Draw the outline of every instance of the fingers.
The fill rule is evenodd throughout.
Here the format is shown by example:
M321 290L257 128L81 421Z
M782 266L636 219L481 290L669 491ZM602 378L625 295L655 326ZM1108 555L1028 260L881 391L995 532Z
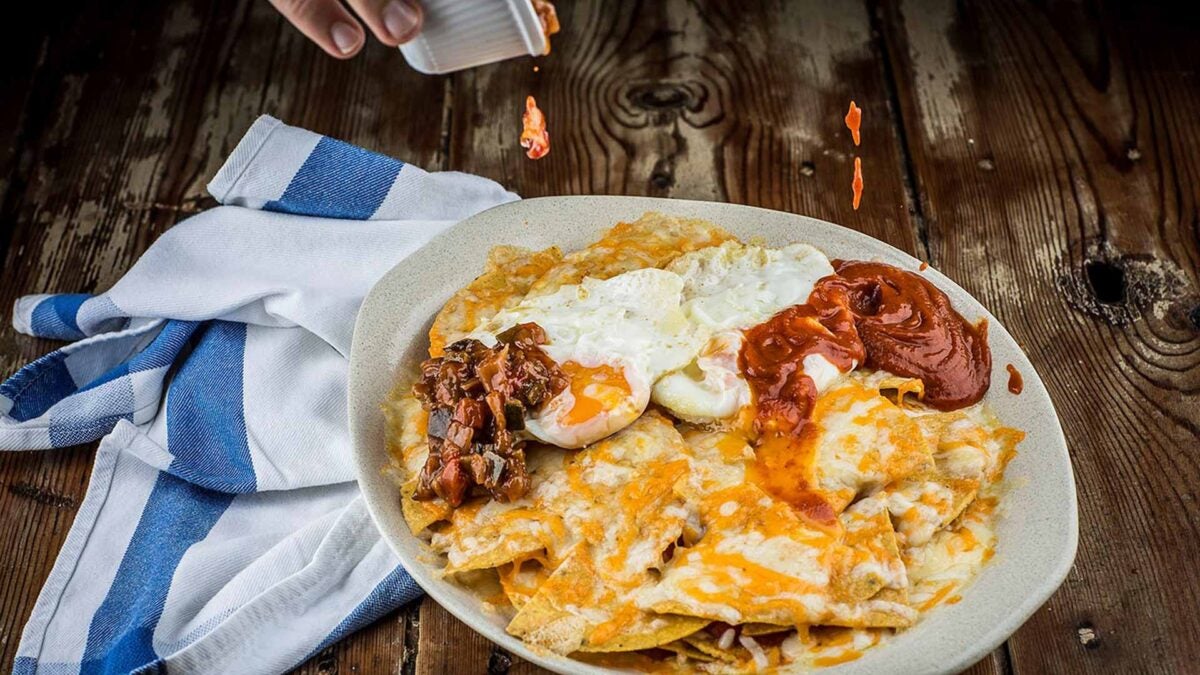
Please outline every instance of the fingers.
M423 14L420 4L414 0L347 0L352 9L359 15L379 41L386 45L394 47L409 41L416 37L420 30L423 20Z
M307 37L335 58L349 58L358 52L364 43L365 35L362 26L338 0L270 0L271 4Z

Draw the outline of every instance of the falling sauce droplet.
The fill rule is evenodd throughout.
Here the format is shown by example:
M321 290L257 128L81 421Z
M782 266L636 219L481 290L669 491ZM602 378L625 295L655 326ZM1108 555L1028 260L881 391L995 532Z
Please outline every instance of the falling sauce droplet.
M520 145L527 150L527 156L531 159L539 159L547 155L550 149L548 133L546 129L546 120L543 112L539 109L533 96L528 96L526 100L526 110L523 116L523 129L520 139Z
M854 175L852 183L853 197L852 205L854 210L858 210L861 200L864 185L861 166L861 158L856 157L854 161Z
M860 142L860 131L862 111L853 100L850 103L849 109L844 119L846 125L851 132L855 146L859 146Z

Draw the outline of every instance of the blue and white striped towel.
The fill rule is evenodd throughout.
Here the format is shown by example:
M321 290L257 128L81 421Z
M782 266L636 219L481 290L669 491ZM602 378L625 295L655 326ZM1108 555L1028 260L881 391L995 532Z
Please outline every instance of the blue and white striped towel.
M260 673L281 672L420 593L373 527L354 482L344 406L347 366L355 315L369 287L386 271L450 224L515 197L492 181L458 173L433 173L262 116L251 128L208 188L223 205L180 223L163 235L116 285L102 295L41 295L22 298L15 305L13 325L26 334L76 341L30 364L0 385L0 450L48 449L101 439L87 495L23 633L14 668L15 673L203 672Z

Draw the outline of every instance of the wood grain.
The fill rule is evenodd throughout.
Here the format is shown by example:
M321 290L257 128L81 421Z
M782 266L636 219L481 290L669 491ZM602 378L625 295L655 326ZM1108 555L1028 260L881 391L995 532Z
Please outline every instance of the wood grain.
M1200 547L1200 507L1195 496L1200 473L1200 290L1199 284L1200 129L1192 112L1200 102L1194 69L1200 58L1195 22L1143 4L1110 7L1065 3L955 2L933 0L904 2L886 12L885 36L895 68L932 263L964 285L999 317L1028 352L1051 391L1069 440L1080 495L1081 539L1076 565L1062 589L1009 642L1014 672L1186 672L1200 660L1200 587L1195 583Z
M338 62L323 56L262 1L194 0L170 3L117 2L46 6L45 34L21 34L6 46L5 94L0 109L0 138L14 139L0 150L0 224L0 306L9 307L17 296L37 292L97 292L110 286L157 236L181 218L212 204L203 187L258 114L264 113L423 165L438 167L444 84L406 69L393 51L373 43L354 61ZM33 453L0 453L0 664L12 664L22 628L86 490L94 446ZM303 672L397 669L403 658L406 615L388 617L312 659ZM0 329L0 370L6 375L58 345L13 333L6 318ZM398 91L422 105L395 106Z
M1068 436L1080 491L1081 540L1077 566L1060 592L1011 641L968 673L1185 672L1200 658L1200 595L1194 561L1200 557L1200 459L1200 146L1197 24L1194 19L1145 4L923 0L900 2L576 2L562 5L563 32L549 58L513 60L440 79L413 74L394 51L372 44L354 61L334 62L304 40L263 2L236 0L76 2L34 5L35 21L4 42L0 86L0 307L28 292L103 291L167 227L210 204L203 186L252 121L261 112L431 168L481 172L528 196L556 194L633 194L730 201L804 213L857 228L929 260L987 303L1022 343L1050 387ZM93 448L79 447L43 453L0 453L0 664L11 663L20 632L86 488ZM314 657L297 672L534 673L426 600L412 604ZM522 102L532 92L549 117L553 151L538 163L525 159L516 143ZM8 373L56 345L14 333L0 325L0 371ZM864 109L863 146L855 149L840 119L851 97ZM849 183L854 152L862 155L867 187L861 211L851 211Z
M624 194L727 201L796 212L832 220L869 233L910 252L917 250L918 237L902 177L902 152L888 113L888 87L866 7L860 3L788 2L703 3L669 0L645 3L623 2L563 3L561 48L541 60L514 60L454 75L450 166L493 178L527 197L561 194ZM543 160L527 161L517 143L525 95L534 94L547 116L552 152ZM850 186L855 149L842 119L852 97L864 107L862 154L867 187L861 211L852 211Z

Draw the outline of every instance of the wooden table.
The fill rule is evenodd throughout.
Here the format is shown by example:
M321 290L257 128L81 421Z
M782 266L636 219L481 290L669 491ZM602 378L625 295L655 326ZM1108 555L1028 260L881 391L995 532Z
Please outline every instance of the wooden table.
M99 292L112 284L156 237L178 220L213 205L203 186L260 112L432 169L455 169L489 176L524 195L629 194L730 201L811 215L862 230L931 262L988 305L1024 346L1052 393L1070 444L1080 496L1080 547L1075 567L1057 595L1002 647L974 667L975 673L1193 672L1200 660L1200 73L1200 25L1147 4L1098 8L1087 2L815 2L560 2L564 29L549 58L508 62L446 77L425 77L408 69L399 54L374 44L350 63L326 58L259 0L86 3L31 3L41 18L7 31L0 83L0 307L26 292ZM0 457L0 668L12 662L22 627L86 489L93 446ZM300 672L502 673L535 671L479 638L428 600L404 608L316 656ZM528 162L517 145L522 100L535 93L549 117L554 150L542 161ZM0 372L8 374L55 345L14 333L6 318L0 333ZM863 145L855 149L841 120L852 97L864 108ZM862 155L867 189L859 212L849 206L852 156Z

